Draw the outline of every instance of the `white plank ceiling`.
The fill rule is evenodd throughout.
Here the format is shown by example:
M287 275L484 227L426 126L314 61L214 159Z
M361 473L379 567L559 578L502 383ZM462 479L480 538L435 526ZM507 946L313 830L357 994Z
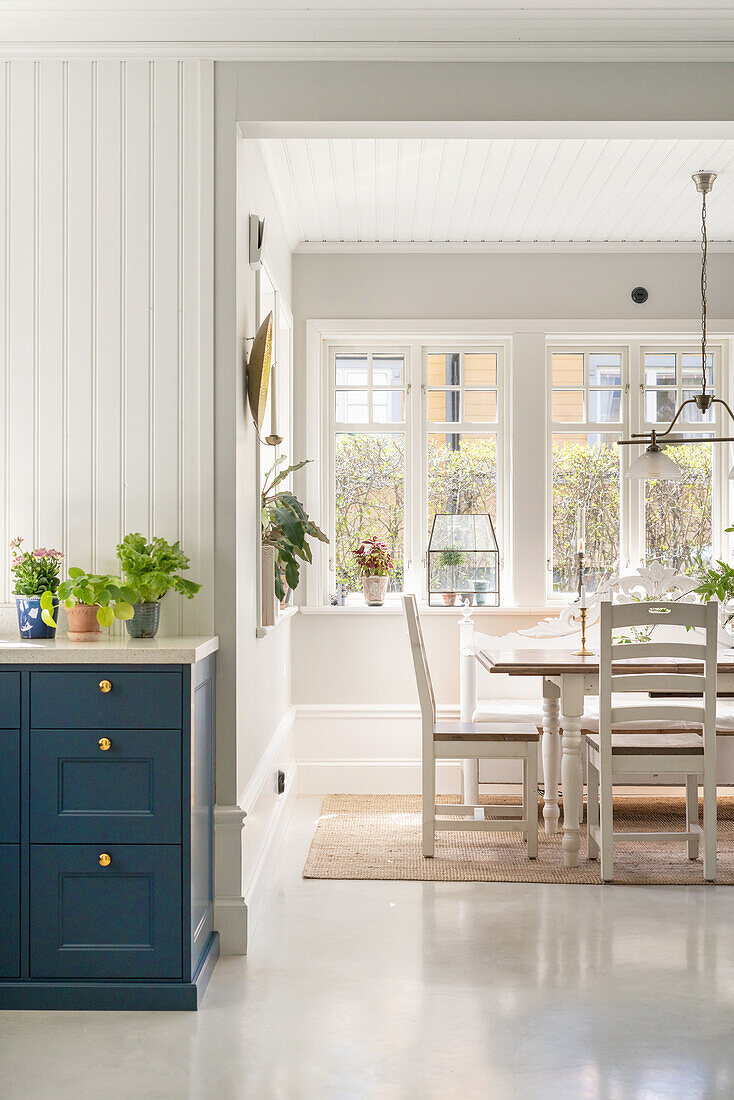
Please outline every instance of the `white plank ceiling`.
M700 238L700 200L689 177L702 168L720 173L709 201L709 233L712 241L734 241L734 140L654 139L541 139L261 138L261 147L291 244L387 243L622 243L695 242Z

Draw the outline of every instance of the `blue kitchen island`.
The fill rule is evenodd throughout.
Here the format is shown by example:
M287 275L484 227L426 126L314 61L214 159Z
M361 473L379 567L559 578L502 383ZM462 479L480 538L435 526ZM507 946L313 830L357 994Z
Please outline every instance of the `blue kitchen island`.
M218 935L214 928L213 865L215 662L218 639L211 637L176 637L147 640L109 638L93 643L71 643L62 636L54 641L0 640L0 1009L197 1009L218 957Z

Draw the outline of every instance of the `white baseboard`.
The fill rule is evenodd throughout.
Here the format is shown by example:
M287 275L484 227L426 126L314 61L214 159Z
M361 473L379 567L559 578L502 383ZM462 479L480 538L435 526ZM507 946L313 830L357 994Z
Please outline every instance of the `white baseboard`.
M419 794L421 790L421 766L418 760L309 760L299 762L298 769L299 793L303 795L319 795L332 793L379 794ZM437 767L437 794L459 794L461 790L461 766L452 761L439 761Z
M248 915L247 926L248 944L251 940L269 883L271 872L281 846L298 791L298 772L295 760L294 730L296 717L296 707L290 707L283 717L240 800L247 814L243 836L242 861L242 875L243 893ZM285 773L285 790L283 794L277 794L276 781L278 769Z

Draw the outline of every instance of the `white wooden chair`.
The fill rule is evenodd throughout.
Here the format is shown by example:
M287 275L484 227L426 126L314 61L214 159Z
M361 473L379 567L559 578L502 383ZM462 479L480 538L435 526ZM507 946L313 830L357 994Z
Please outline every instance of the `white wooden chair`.
M588 774L588 858L597 858L601 849L601 877L604 882L613 879L613 840L686 840L690 859L697 858L701 835L704 843L704 879L716 880L716 711L717 671L717 604L643 603L601 605L599 697L599 732L586 734ZM664 775L686 777L686 830L679 832L613 833L613 783L618 776ZM648 627L663 620L666 626L704 629L705 643L689 641L614 644L613 633L621 628ZM692 706L680 699L666 698L664 706L659 703L615 706L614 693L643 693L688 691L702 694L701 705ZM619 665L613 670L612 661L652 658L651 670L643 674L624 674ZM703 830L698 823L698 778L703 780L704 816ZM687 659L703 661L703 675L685 672Z
M538 789L537 760L539 734L535 725L520 723L437 722L436 708L415 596L406 594L402 599L407 621L422 716L422 795L423 853L425 857L434 857L435 831L453 829L521 832L526 838L528 858L537 858L538 808L537 793ZM436 759L458 758L509 758L523 760L523 794L521 806L500 805L436 804ZM462 820L443 820L448 816ZM477 810L482 812L479 818L474 814Z

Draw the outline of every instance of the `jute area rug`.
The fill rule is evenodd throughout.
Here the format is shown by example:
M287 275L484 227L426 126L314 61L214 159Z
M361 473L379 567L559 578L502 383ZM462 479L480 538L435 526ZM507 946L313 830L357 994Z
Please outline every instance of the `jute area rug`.
M528 861L522 835L503 832L444 831L436 833L435 858L423 859L421 848L420 796L335 794L326 796L303 874L305 878L324 879L519 882L600 885L599 864L587 859L586 826L582 824L580 863L577 869L563 867L560 835L549 837L544 833L540 803L538 860ZM688 860L686 842L615 842L615 882L627 884L705 885L702 870L702 843L698 861ZM614 796L614 831L684 831L684 797ZM718 843L717 884L734 885L734 796L718 797ZM494 797L491 802L517 801L510 796ZM459 800L445 795L437 801L449 804Z

